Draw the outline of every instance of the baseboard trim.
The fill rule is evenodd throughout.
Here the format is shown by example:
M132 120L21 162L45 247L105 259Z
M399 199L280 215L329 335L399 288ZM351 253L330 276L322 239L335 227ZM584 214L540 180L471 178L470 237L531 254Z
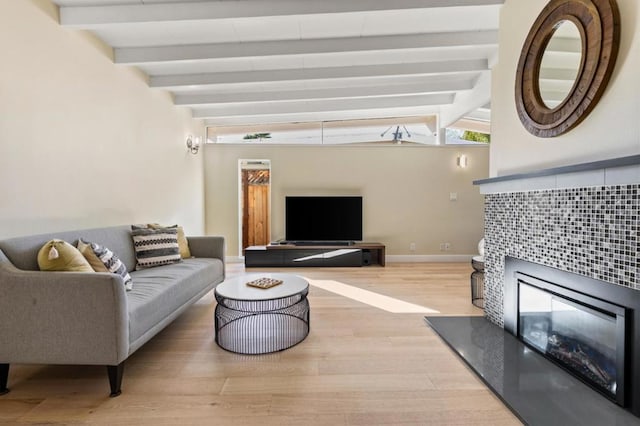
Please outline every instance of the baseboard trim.
M385 258L387 263L420 263L443 262L471 262L471 260L474 255L387 255Z
M244 263L244 257L242 256L225 256L225 263L231 263L229 264L238 263Z

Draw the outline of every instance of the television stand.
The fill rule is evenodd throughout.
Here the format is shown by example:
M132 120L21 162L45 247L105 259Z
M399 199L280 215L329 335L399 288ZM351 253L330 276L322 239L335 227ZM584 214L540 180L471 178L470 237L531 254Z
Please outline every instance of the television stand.
M286 241L285 244L297 246L350 246L356 243L352 241L314 241L304 240L302 241Z
M355 267L375 265L385 266L385 245L378 243L353 243L349 245L344 244L328 245L326 241L318 245L302 245L285 244L281 243L265 246L252 246L245 249L244 257L246 267Z

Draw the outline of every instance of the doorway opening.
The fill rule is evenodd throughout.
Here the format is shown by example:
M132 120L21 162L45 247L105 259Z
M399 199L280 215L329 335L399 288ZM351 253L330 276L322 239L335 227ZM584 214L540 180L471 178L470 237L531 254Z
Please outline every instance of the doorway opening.
M268 245L270 241L271 193L271 173L270 160L257 159L240 159L239 163L240 179L239 192L240 216L239 238L240 244L239 256L244 256L245 247Z

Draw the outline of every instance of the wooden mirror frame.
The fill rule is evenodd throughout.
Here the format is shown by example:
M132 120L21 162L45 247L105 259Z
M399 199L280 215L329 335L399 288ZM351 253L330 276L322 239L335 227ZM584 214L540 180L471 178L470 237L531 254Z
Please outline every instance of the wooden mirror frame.
M615 0L551 0L538 17L531 29L524 44L519 61L516 74L515 97L517 113L525 128L534 135L540 137L555 137L570 130L584 120L596 105L604 91L613 71L618 51L620 35L620 20L619 11ZM582 49L581 65L572 88L566 98L557 107L549 108L544 104L540 90L539 81L542 58L549 41L560 24L565 21L569 21L576 25L581 35Z

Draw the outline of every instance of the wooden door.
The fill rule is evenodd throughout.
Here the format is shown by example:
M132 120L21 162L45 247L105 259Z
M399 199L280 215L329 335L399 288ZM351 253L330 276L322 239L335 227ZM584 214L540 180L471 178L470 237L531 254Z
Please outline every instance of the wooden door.
M269 170L242 170L243 194L243 206L242 243L243 252L246 247L258 245L267 245L270 241L270 207L269 203L270 195L270 174Z

